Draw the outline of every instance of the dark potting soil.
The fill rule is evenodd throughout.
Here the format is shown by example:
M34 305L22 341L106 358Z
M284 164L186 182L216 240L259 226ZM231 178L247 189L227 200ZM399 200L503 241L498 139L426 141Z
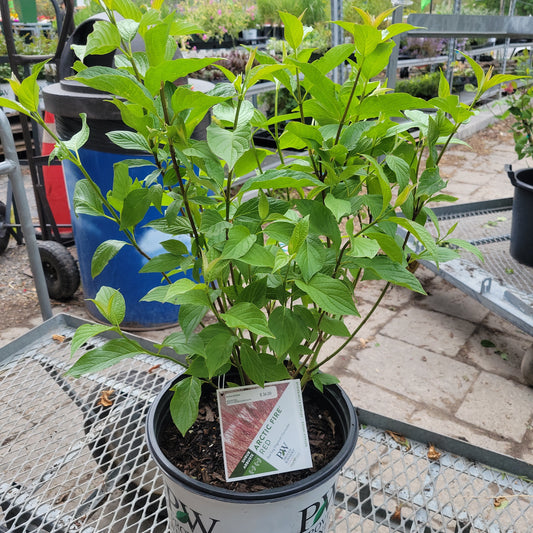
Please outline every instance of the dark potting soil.
M229 483L225 481L224 464L216 395L211 393L202 396L198 419L183 438L169 417L162 429L159 445L166 456L176 467L190 477L211 485L239 492L254 492L288 485L305 478L324 467L337 455L343 444L341 430L337 431L336 424L330 413L315 399L310 401L304 397L304 407L313 464L313 468Z

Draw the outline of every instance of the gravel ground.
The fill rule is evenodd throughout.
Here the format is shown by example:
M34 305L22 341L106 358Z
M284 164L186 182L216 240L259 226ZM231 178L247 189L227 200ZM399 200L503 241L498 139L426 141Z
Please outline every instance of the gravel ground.
M0 260L0 332L5 329L15 327L27 327L34 324L35 317L40 317L40 311L36 292L25 246L18 246L12 238L9 245ZM68 302L51 301L54 312L64 312L78 315L83 314L84 307L83 292L81 287Z

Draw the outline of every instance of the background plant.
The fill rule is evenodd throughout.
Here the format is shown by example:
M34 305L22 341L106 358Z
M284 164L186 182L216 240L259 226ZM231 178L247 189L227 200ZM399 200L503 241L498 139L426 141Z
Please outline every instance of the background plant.
M24 55L54 55L57 47L57 35L55 31L47 31L47 33L42 33L38 35L34 35L29 39L16 32L13 35L16 52ZM0 77L2 80L7 79L11 76L11 71L9 63L0 64ZM0 32L0 56L7 56L7 49L3 33ZM20 66L19 71L19 77L24 77L24 69ZM44 79L44 74L39 77Z
M173 420L182 433L194 423L203 386L217 387L218 377L233 369L241 382L263 384L282 379L300 379L303 387L312 384L319 389L339 380L321 370L354 338L381 302L391 283L423 293L421 285L409 267L422 257L438 262L457 257L457 245L477 250L447 233L442 235L428 203L454 200L443 192L447 184L439 174L438 164L460 125L474 114L473 107L486 90L513 77L492 75L467 58L475 72L479 87L471 106L460 103L441 74L438 97L428 103L412 96L388 91L376 78L386 66L393 45L390 39L407 28L404 24L377 29L390 12L374 19L361 12L362 24L339 23L354 39L327 52L320 60L310 61L312 51L304 46L305 28L293 14L281 13L287 42L293 51L278 62L268 54L253 51L243 74L236 75L220 66L228 81L203 94L172 82L216 62L218 58L174 59L176 39L192 30L178 18L158 20L152 7L145 12L114 1L127 21L117 24L111 11L108 21L97 22L86 46L77 47L76 80L88 86L110 92L128 129L106 134L118 146L144 153L147 157L115 164L113 190L102 192L78 159L78 151L88 138L87 124L69 141L58 141L54 154L75 164L85 177L77 183L74 200L76 213L113 219L124 233L124 240L106 241L99 246L92 261L92 274L96 277L124 246L134 246L147 260L140 272L159 272L168 284L154 287L143 299L180 305L179 328L156 347L153 355L176 360L186 367L186 377L176 385L170 407ZM111 330L119 337L83 354L67 373L72 376L97 371L146 350L124 335L120 328L125 303L119 291L104 286L94 301L110 325L90 324L79 327L72 341L73 353L93 336ZM297 103L292 113L266 118L246 97L247 91L264 78L275 83L277 95L284 87ZM136 228L151 206L162 214L149 224L167 235L163 253L151 258L136 240ZM42 65L36 66L31 77L11 85L20 102L0 101L35 118L48 130L38 112L39 96L34 82ZM274 133L280 161L278 168L265 170L262 163L270 151L253 146L253 132L286 121L283 134ZM360 317L356 295L368 279L382 281L382 289L370 311ZM85 54L108 53L112 46L123 52L116 68L84 66ZM340 86L326 75L346 60L351 66L349 78ZM213 114L205 142L192 139L192 133L208 112ZM145 40L146 53L131 52L130 43L137 31ZM128 173L130 166L147 167L144 180L133 180ZM398 232L401 227L424 245L416 250ZM286 156L285 148L306 150L296 158ZM438 232L433 236L424 227L431 218ZM343 318L353 316L357 323L350 331ZM331 337L342 338L341 345L330 349ZM249 177L238 190L233 186L237 178ZM420 112L419 107L433 107L433 116ZM178 239L181 234L190 237L190 248Z
M407 93L413 96L428 100L437 96L440 82L440 72L432 72L416 76L414 76L406 80L398 80L396 84L396 92Z
M258 0L257 4L259 19L264 24L282 25L282 21L279 12L286 12L298 17L302 16L302 24L309 26L313 26L317 24L326 22L329 18L330 9L328 0Z
M254 5L238 0L190 0L181 6L181 10L185 19L190 23L195 24L203 29L202 38L205 40L212 38L216 39L220 42L229 37L235 40L239 37L239 33L245 28L255 27L256 23L256 14Z
M533 85L529 79L525 84L520 85L515 81L512 82L505 88L508 95L505 100L508 107L499 118L505 118L512 116L516 119L511 125L511 129L515 144L515 150L519 159L533 156ZM528 50L524 50L524 53L517 59L517 72L521 72L527 76L531 76L531 65Z

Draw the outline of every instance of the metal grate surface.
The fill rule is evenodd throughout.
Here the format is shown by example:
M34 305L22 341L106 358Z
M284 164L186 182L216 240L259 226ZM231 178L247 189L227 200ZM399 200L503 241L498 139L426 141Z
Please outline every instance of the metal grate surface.
M457 223L453 236L467 240L476 245L484 255L484 261L480 261L474 254L465 254L465 259L492 275L496 281L518 291L528 294L533 293L533 268L522 265L510 256L509 252L512 214L512 203L509 198L509 202L499 202L497 206L491 207L492 202L485 202L486 207L476 203L472 208L465 204L463 212L452 212L448 214L444 211L437 211L442 234Z
M0 351L0 531L19 532L39 531L99 533L167 532L161 479L143 444L142 423L148 404L164 383L179 371L179 366L166 363L150 373L155 360L149 357L129 360L110 370L77 380L63 380L62 373L69 365L69 340L81 321L61 314ZM391 531L442 532L530 532L533 521L533 483L524 476L533 477L533 466L427 432L381 419L367 412L360 412L362 426L356 450L339 481L332 532L384 532ZM114 389L113 404L110 408L98 405L102 390ZM386 429L414 435L419 439L402 443ZM440 458L428 459L429 441L437 445ZM442 451L447 442L450 450L464 445L467 454ZM492 463L492 469L477 463L476 458Z

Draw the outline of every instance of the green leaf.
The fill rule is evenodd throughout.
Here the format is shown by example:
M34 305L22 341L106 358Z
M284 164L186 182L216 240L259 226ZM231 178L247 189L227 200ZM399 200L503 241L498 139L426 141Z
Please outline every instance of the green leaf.
M452 238L447 238L446 242L461 248L475 255L479 260L483 261L484 259L483 255L479 248L467 241L462 239Z
M288 308L277 306L269 316L268 325L274 336L268 340L269 345L275 353L280 361L284 358L293 344L301 339L302 324L292 310Z
M12 90L24 108L31 112L38 112L39 108L39 86L37 83L37 78L44 65L50 60L47 60L35 65L32 69L32 74L20 82L13 80L9 80Z
M365 279L383 279L394 284L402 286L419 293L425 294L425 292L416 276L407 270L405 266L392 260L386 256L378 255L372 259L362 258L353 258L352 261L355 266L365 269Z
M182 330L169 334L158 347L170 347L176 354L185 355L193 354L203 350L203 341L196 335L187 336Z
M73 200L74 208L76 215L83 214L93 216L104 216L104 212L102 204L102 200L98 193L99 189L95 184L91 184L88 179L83 179L76 182Z
M431 255L436 254L437 250L437 246L433 237L430 232L426 229L422 225L404 218L400 217L391 217L389 220L396 223L407 230L416 237Z
M272 268L275 261L275 257L271 251L260 245L254 243L248 252L239 258L239 260L249 265L260 267Z
M27 116L31 116L31 114L30 110L25 107L21 104L13 100L8 99L3 97L0 97L0 106L3 107L17 111Z
M179 381L172 389L174 393L170 403L170 411L173 422L183 436L190 428L196 420L198 415L199 403L201 395L201 381L194 376L190 376Z
M458 52L460 53L464 56L467 61L472 69L476 77L478 87L482 87L484 78L485 77L484 72L482 68L475 60L464 53L462 52Z
M348 216L351 212L351 203L346 200L336 198L330 193L328 193L324 201L325 206L332 212L338 222L345 216Z
M300 280L296 280L296 285L302 290L323 310L334 315L359 315L353 301L353 294L343 282L320 273L316 273L307 284Z
M160 273L172 271L180 266L182 258L173 254L169 253L162 253L150 259L143 265L139 271L141 273Z
M162 83L166 81L173 82L181 78L186 78L188 75L214 63L220 60L220 58L182 58L178 59L165 61L155 66L151 66L148 70L145 77L145 86L152 95L158 94Z
M109 21L99 20L94 23L92 32L88 35L86 44L84 50L79 48L77 49L83 52L79 58L82 62L87 55L103 55L114 51L121 45L121 36L116 26Z
M233 226L228 233L228 239L225 243L222 253L221 258L226 259L237 259L245 255L252 247L256 241L256 236L251 234L247 227L240 225L238 226Z
M169 285L165 285L152 288L140 301L154 301L165 302L182 305L183 304L191 304L205 306L209 306L210 303L206 291L206 286L202 283L198 284L188 278L180 278Z
M87 340L95 336L110 330L114 330L116 327L102 324L83 324L82 326L78 327L76 331L73 336L71 343L71 356L80 348L85 344Z
M285 39L289 44L293 50L297 50L302 43L304 35L304 30L302 22L295 16L289 13L280 11L279 14L284 26L284 33Z
M324 315L321 320L319 326L321 330L330 335L341 337L349 337L350 333L348 329L342 320L336 320Z
M299 220L295 225L291 236L288 243L288 251L290 255L296 254L300 248L305 241L309 232L309 215Z
M373 95L364 99L359 108L359 120L379 117L380 116L401 116L405 110L423 109L427 106L427 102L423 99L412 96L406 93L389 93L387 94Z
M105 319L109 321L112 324L118 326L124 319L126 307L124 298L119 291L110 287L102 286L98 291L94 299L90 299L96 306Z
M182 330L187 337L190 336L199 325L209 309L207 306L192 304L182 304L179 309L179 323Z
M365 257L372 258L376 256L380 249L380 246L378 242L372 238L368 238L360 236L351 241L351 248L350 255L357 257Z
M176 46L176 41L169 36L170 25L167 23L160 23L149 28L144 34L145 47L150 66L154 67L161 64L165 60L170 61L175 52Z
M310 216L310 233L317 235L323 235L330 238L333 242L335 246L339 246L341 241L341 236L339 226L332 212L324 205L318 202L311 200L297 200L295 203L302 216Z
M246 345L242 345L241 348L240 358L243 369L246 375L256 384L263 387L265 382L265 370L263 366L263 355L258 353L254 350Z
M230 101L217 104L213 107L212 112L217 119L230 123L233 127L236 117L237 107L232 104L234 103ZM255 108L251 102L247 100L244 100L239 108L238 123L241 124L250 122L254 116Z
M272 268L272 273L274 273L286 266L291 261L291 257L283 250L282 249L278 249L275 256L274 265Z
M319 372L315 372L312 376L312 381L316 388L322 393L324 386L332 385L340 383L337 377L330 374Z
M124 245L129 244L125 241L111 239L106 241L105 241L98 246L93 255L91 265L91 276L94 278L100 274L107 265L111 259L115 257L117 253L121 250Z
M410 177L410 168L408 163L402 159L389 153L386 157L386 162L389 167L393 172L397 182L401 191L409 185Z
M125 19L131 19L137 22L141 21L142 14L138 7L130 0L113 0L112 6L113 10L117 11ZM119 20L118 24L121 22Z
M246 329L258 335L269 337L274 337L268 326L266 317L260 309L251 303L247 302L243 302L235 305L229 309L226 313L222 313L221 316L230 328L239 328Z
M317 236L309 236L302 244L299 248L296 257L296 261L301 271L304 281L308 281L315 274L321 270L326 259L326 251L323 243Z
M283 361L279 361L274 357L267 354L262 354L261 359L261 363L263 367L264 371L265 378L265 382L270 382L281 381L286 379L290 379L291 377Z
M263 307L267 301L267 277L262 277L251 283L247 285L241 290L237 296L236 303L243 302L249 302L254 304L259 308Z
M73 79L87 86L112 94L122 97L128 101L139 105L153 113L158 113L151 95L147 89L133 76L125 71L103 66L96 66L90 67L78 73Z
M107 137L116 145L127 150L134 150L136 151L152 153L150 146L144 137L139 133L128 131L117 131L119 130L106 133Z
M190 234L192 230L189 222L186 217L180 216L175 216L169 221L166 217L154 220L146 224L145 227L150 227L167 234L172 235L179 235Z
M145 353L145 350L137 343L129 339L122 338L110 340L102 346L87 352L79 358L76 362L65 374L77 378L84 374L99 372L127 358L131 358L137 355Z
M144 189L135 189L130 192L125 199L124 202L120 218L120 230L132 227L142 221L151 205L151 197L149 189L142 188Z
M259 194L258 211L259 217L263 220L268 216L269 212L269 205L268 198L261 189L260 191L259 189Z
M438 92L438 96L441 98L446 98L451 95L450 91L450 87L447 79L442 70L440 70L439 83Z
M161 246L170 253L177 256L188 255L189 251L185 243L180 240L176 239L170 239L160 242Z
M80 131L75 134L67 141L63 141L63 145L69 150L76 152L86 143L89 137L89 128L87 124L86 115L85 113L80 113L80 117L82 120L82 127Z
M221 369L230 363L233 346L236 340L236 337L232 335L230 331L226 330L210 337L205 348L206 358L206 367L208 371L208 377L211 378L219 373Z
M213 123L207 127L207 141L209 146L213 153L225 161L229 169L232 170L238 160L248 149L250 141L251 129L248 124L239 124L237 128L233 131L224 129Z
M291 133L304 141L306 145L310 146L315 149L320 149L323 143L323 139L318 127L300 123L301 122L288 122L285 129Z
M242 187L240 192L241 194L249 190L266 189L274 189L274 190L290 188L300 189L306 187L314 187L320 190L326 187L321 181L304 172L287 170L267 170L262 174L247 180Z
M485 339L484 339L480 341L480 344L484 347L496 347L496 346L492 341Z

